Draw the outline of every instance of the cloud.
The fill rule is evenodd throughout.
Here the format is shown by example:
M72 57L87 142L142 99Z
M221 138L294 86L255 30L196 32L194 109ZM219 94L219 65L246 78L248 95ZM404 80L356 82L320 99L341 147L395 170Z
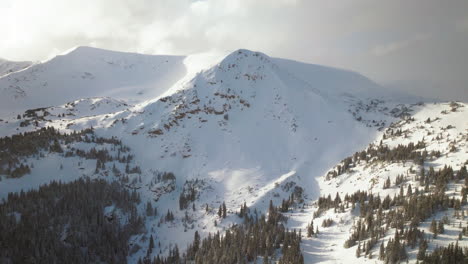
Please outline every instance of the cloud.
M468 33L468 18L463 18L465 19L462 19L456 22L456 29L460 31Z
M378 45L373 48L372 48L371 52L377 56L383 56L407 47L411 45L416 44L421 41L428 39L429 35L419 34L411 38L399 41L397 41L385 44Z
M244 48L259 50L271 55L356 70L380 82L392 81L400 79L425 80L443 83L445 87L458 87L447 93L451 96L463 96L468 100L467 84L468 52L467 16L468 1L462 0L441 1L437 0L403 0L385 1L363 0L326 1L318 0L133 0L43 0L39 1L23 0L1 0L0 5L0 24L5 25L0 28L0 57L15 60L42 60L63 52L75 46L86 45L116 50L154 54L190 54L211 51L226 51ZM431 87L427 92L436 92Z

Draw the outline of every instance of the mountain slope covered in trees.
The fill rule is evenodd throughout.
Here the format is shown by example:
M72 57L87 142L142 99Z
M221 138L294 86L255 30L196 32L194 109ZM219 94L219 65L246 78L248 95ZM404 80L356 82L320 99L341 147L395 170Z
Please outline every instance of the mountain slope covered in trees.
M412 106L414 113L392 124L381 133L372 144L350 156L334 167L319 180L321 198L307 206L304 210L293 210L289 216L302 224L293 226L307 229L311 222L320 229L319 234L315 234L303 241L303 250L312 249L306 261L322 260L326 263L341 262L343 254L353 259L354 263L397 263L401 262L418 263L466 263L468 242L466 236L468 207L466 203L467 188L468 142L467 103L450 103L427 104Z

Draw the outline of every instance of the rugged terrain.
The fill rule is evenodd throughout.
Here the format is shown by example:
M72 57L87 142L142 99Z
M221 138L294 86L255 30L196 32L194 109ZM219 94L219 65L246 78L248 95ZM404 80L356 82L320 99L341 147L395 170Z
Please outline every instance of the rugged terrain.
M464 176L449 178L443 186L433 178L421 180L421 172L437 171L449 165L456 176L467 161L467 138L466 103L423 103L415 98L392 93L361 75L354 72L270 57L262 53L245 50L235 51L213 66L200 71L190 68L188 58L122 53L82 47L49 61L0 78L0 91L3 95L0 134L3 138L0 183L0 198L7 198L8 193L34 189L53 180L71 182L82 177L121 183L127 190L136 191L141 199L137 207L144 219L143 228L129 239L128 262L135 263L140 259L173 255L175 243L182 254L188 248L195 255L191 244L194 237L223 232L247 221L245 216L282 214L289 219L281 222L286 228L300 230L302 235L301 249L305 263L325 262L341 263L347 260L379 262L379 245L395 237L395 226L403 230L410 227L411 219L397 223L388 220L416 190L427 196L444 192L448 197L463 198ZM406 241L406 255L411 262L415 262L420 242L428 239L428 253L457 240L467 223L461 217L466 207L462 201L459 207L445 206L437 207L418 221L417 227L426 232L412 249ZM401 194L401 187L404 195L379 212L389 218L378 222L383 229L378 235L363 234L345 243L354 231L358 220L378 216L378 209L363 211L369 201L369 194L383 198ZM433 238L428 226L432 220L445 220L445 232ZM277 250L257 257L277 260L281 257L293 259L295 254ZM45 135L45 144L25 144ZM119 210L110 206L105 213L119 215ZM312 219L319 233L309 231ZM358 190L367 194L357 194L345 201L345 195L353 196ZM377 226L366 222L367 230ZM154 240L152 247L148 252L148 242ZM459 245L466 246L464 239L459 239ZM272 211L271 204L278 207L278 212ZM355 257L359 246L360 258ZM338 192L341 202L335 199Z

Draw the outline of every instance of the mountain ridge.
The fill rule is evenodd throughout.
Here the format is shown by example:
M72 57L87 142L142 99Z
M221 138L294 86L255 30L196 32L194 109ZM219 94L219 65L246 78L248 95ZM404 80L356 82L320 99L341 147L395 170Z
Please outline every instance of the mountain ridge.
M185 75L184 56L164 56L108 51L100 49L85 47L79 47L66 54L57 56L45 62L33 65L25 70L7 75L0 79L0 88L2 111L15 110L19 111L34 108L62 104L85 97L108 96L126 100L132 103L152 98L158 96L179 79ZM54 94L54 96L45 96L48 94Z
M11 61L4 59L0 58L0 78L6 75L19 71L23 70L33 65L33 62L27 61Z
M51 107L41 107L3 116L0 125L1 138L16 136L23 137L47 132L55 135L48 147L28 156L19 156L11 163L21 167L9 168L0 177L0 188L11 192L35 188L53 180L71 181L82 178L101 179L118 183L139 195L142 202L137 205L138 212L144 216L144 230L132 236L129 242L133 253L127 256L129 263L138 263L138 259L172 254L175 243L183 253L196 233L203 239L218 231L222 234L245 221L238 210L249 211L248 215L273 213L271 207L275 207L290 220L281 223L285 228L301 230L303 235L310 232L310 221L333 219L321 228L321 234L305 238L301 246L305 262L343 263L338 254L354 257L357 245L344 248L341 243L355 229L354 222L360 219L358 209L324 207L321 197L339 190L341 195L361 190L381 191L380 185L385 175L400 183L400 177L383 167L375 170L367 165L383 165L374 155L375 164L357 155L379 140L390 147L381 151L394 151L398 143L410 144L424 133L433 138L440 133L447 142L439 144L428 140L424 144L445 153L451 160L450 139L460 145L454 152L458 160L466 149L463 132L466 124L451 124L461 120L466 108L464 104L405 104L374 82L357 73L270 57L263 53L241 49L231 53L215 64L191 76L181 73L157 95L132 103L110 97L81 98ZM109 61L93 60L105 62L98 67L125 67L132 64L118 56ZM405 164L413 161L405 161L385 165L399 173L406 171ZM101 54L99 49L78 48L73 56L88 52ZM119 209L106 208L107 215L119 216ZM397 188L393 185L382 192L396 194ZM370 258L360 257L357 262L373 262ZM151 251L147 250L149 238L154 239ZM184 68L185 60L181 58L176 67ZM154 213L147 208L157 208L158 214ZM13 170L18 177L7 176ZM415 184L407 177L405 184ZM59 61L71 57L65 54ZM334 253L325 254L331 248Z

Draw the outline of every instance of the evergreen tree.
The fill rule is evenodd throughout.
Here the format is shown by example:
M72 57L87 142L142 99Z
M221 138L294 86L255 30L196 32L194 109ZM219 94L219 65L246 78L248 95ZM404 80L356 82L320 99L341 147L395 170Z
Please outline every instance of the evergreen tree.
M437 234L443 234L445 229L444 228L444 223L441 221L439 221L437 228Z
M148 201L146 207L146 215L148 216L152 216L154 212L152 205L150 201Z
M154 240L152 235L150 235L149 243L147 253L148 256L151 255L152 251L154 247Z
M421 241L417 255L417 259L420 260L424 260L424 259L428 246L427 239L426 241L425 239Z
M307 237L312 237L310 236L314 235L314 228L313 219L310 224L307 227Z
M222 207L222 217L225 218L226 218L227 214L227 210L225 202L223 202Z
M379 260L384 260L385 258L385 249L383 241L380 246L379 255Z

